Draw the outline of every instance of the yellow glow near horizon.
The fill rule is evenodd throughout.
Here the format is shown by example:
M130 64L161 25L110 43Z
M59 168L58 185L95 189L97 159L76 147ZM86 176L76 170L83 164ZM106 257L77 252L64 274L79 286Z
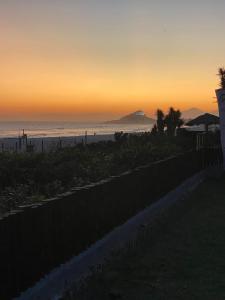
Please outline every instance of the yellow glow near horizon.
M117 13L121 11L122 16L112 14L113 5L111 1L104 5L100 0L94 0L93 7L103 6L104 12L87 12L87 7L82 7L81 1L78 1L80 11L76 18L72 14L66 19L72 4L67 0L63 4L57 1L54 17L51 11L51 0L45 1L49 6L45 6L43 24L40 19L44 3L30 5L27 0L20 1L31 15L23 21L22 9L16 3L12 6L5 4L5 16L2 12L0 31L0 99L1 103L0 112L0 119L106 119L141 109L152 116L157 108L168 109L171 105L182 110L192 107L197 107L206 111L215 111L217 107L214 97L214 90L217 86L216 69L224 60L225 41L221 41L219 31L212 31L224 21L213 19L209 25L203 15L209 11L204 11L189 23L188 16L173 21L173 11L168 11L168 17L161 6L153 6L157 13L159 20L153 16L150 20L151 10L145 12L150 6L144 1L139 5L134 0L129 1L123 0L123 7L117 4ZM173 9L183 9L175 0ZM210 8L208 1L205 10ZM199 14L201 7L196 7ZM101 20L105 14L108 18ZM129 7L129 13L124 9ZM84 22L82 14L86 17ZM143 9L139 11L139 6Z

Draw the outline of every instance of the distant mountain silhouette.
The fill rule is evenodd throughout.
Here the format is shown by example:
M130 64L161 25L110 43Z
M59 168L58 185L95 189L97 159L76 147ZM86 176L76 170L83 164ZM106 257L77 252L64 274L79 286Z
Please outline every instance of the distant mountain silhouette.
M204 111L201 110L197 108L190 108L190 109L183 111L182 112L182 118L186 120L188 120L198 117L200 115L204 114Z
M217 116L219 115L218 109L211 112L211 113Z
M155 120L151 118L147 117L143 111L137 111L135 112L125 116L118 120L114 120L105 122L105 123L112 124L151 124L155 123Z

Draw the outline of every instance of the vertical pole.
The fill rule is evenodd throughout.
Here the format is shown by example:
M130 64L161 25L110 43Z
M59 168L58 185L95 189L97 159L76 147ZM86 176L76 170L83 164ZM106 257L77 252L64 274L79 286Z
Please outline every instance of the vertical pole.
M21 150L21 145L22 147L21 142L21 137L19 137L19 150Z
M87 145L87 131L85 131L85 145Z
M26 146L26 150L27 152L27 148L28 142L27 135L25 135L25 140Z

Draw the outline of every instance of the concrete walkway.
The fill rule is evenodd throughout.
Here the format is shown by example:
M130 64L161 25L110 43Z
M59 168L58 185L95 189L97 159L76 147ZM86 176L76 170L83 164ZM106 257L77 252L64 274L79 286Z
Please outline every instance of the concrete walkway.
M202 184L187 201L180 203L169 212L157 226L152 225L144 239L140 241L139 245L134 249L123 255L116 253L113 262L104 269L102 273L93 276L87 283L89 286L78 293L75 289L65 296L66 300L109 300L113 299L136 300L171 300L182 299L187 300L194 299L219 300L225 299L225 178L218 180L209 180Z

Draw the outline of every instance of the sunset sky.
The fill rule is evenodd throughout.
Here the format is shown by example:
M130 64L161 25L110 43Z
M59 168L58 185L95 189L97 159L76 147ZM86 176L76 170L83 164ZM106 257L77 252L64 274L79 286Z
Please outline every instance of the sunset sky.
M81 120L108 119L118 117L126 113L141 109L151 116L158 107L166 110L171 105L181 109L196 107L210 112L218 109L214 98L214 90L217 86L217 67L225 65L225 0L75 0L0 0L0 119L21 120L51 120L56 119Z

